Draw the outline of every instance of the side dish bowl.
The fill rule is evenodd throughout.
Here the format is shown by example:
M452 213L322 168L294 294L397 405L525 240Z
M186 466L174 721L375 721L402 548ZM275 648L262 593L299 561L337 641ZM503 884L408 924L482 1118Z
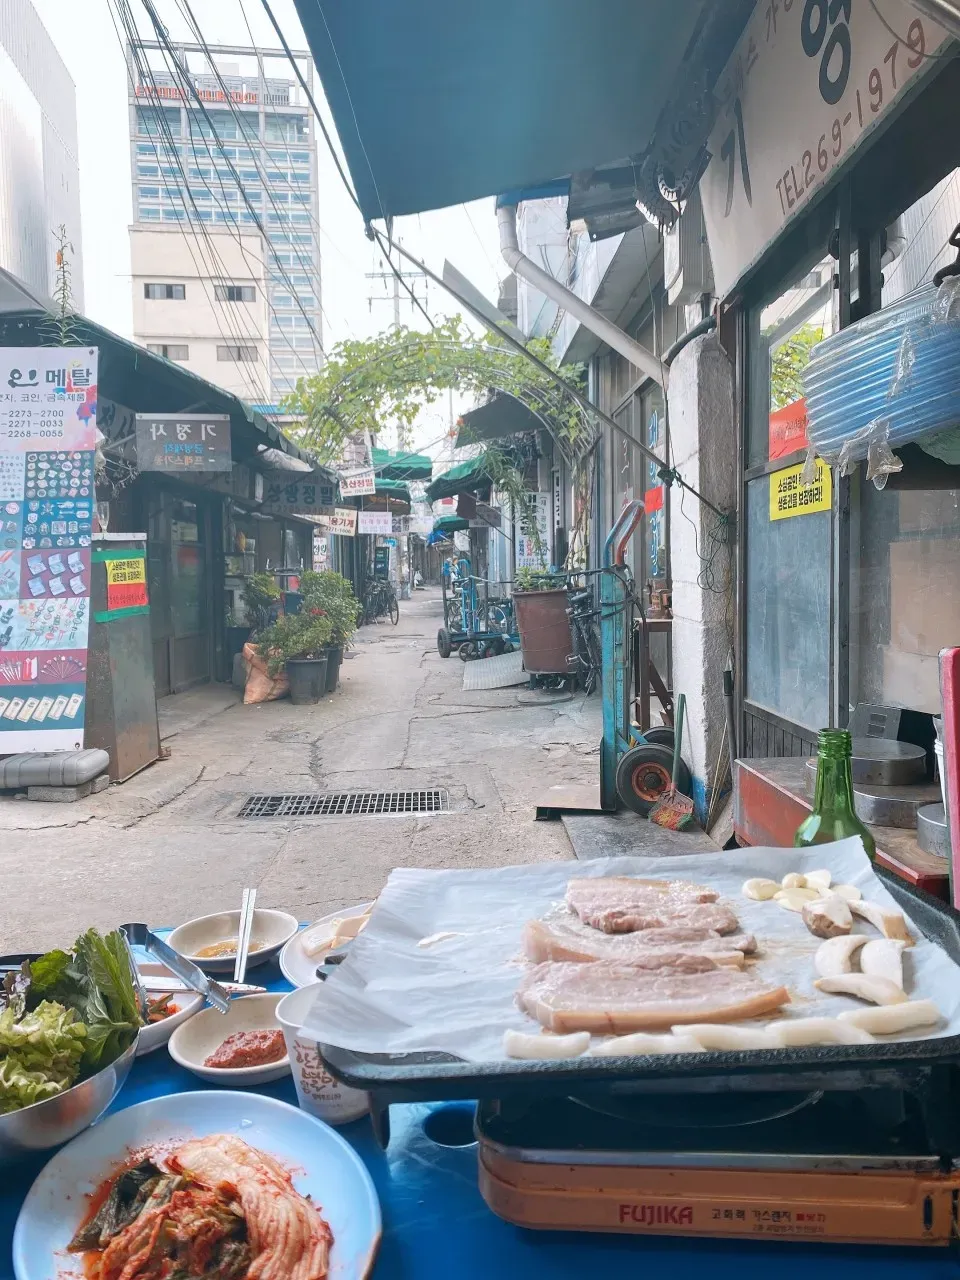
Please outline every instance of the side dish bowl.
M231 1035L244 1031L283 1030L275 1012L284 993L270 993L232 999L229 1013L223 1015L210 1007L190 1019L175 1030L169 1041L169 1053L177 1063L201 1078L221 1086L250 1087L276 1080L290 1073L290 1062L285 1048L282 1058L264 1065L234 1068L206 1067L204 1062Z
M205 970L212 973L233 974L236 955L235 947L239 929L240 911L233 910L200 917L184 924L173 930L166 940L170 946ZM291 914L277 910L256 908L254 912L248 967L252 969L274 957L297 932L300 923ZM234 949L217 956L202 956L199 951L233 939Z

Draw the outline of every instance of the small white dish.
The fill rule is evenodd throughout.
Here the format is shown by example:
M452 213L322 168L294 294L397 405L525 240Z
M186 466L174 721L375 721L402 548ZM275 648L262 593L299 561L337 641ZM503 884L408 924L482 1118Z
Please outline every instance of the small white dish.
M239 909L201 917L181 925L169 934L167 942L176 951L210 973L233 973L236 956L235 950L222 956L206 957L196 954L203 949L231 939L235 942L238 936L240 916ZM300 923L291 914L277 910L255 908L247 969L251 969L273 958L297 932ZM254 943L259 945L254 951Z
M313 956L307 956L302 949L302 940L308 929L327 924L333 925L336 920L347 921L361 918L369 911L374 903L368 902L352 907L344 908L331 912L299 932L286 943L279 955L279 963L283 975L296 987L304 987L317 981L317 968L322 965L328 950L324 949Z
M258 1066L231 1068L208 1067L204 1065L206 1058L213 1054L228 1037L238 1032L262 1030L283 1030L275 1012L284 993L268 993L232 999L229 1013L224 1015L212 1008L206 1009L176 1029L169 1042L169 1053L177 1063L201 1078L221 1086L250 1087L276 1080L290 1073L291 1067L287 1053L277 1061Z
M204 1004L204 997L200 993L188 991L177 991L173 989L173 1001L178 1007L179 1011L157 1023L149 1024L141 1029L136 1056L140 1057L153 1052L167 1043L177 1028L200 1011ZM142 977L159 978L174 977L163 964L149 962L140 962L137 967ZM147 1002L158 998L157 993L147 992ZM175 983L180 981L174 978Z
M83 1280L84 1258L65 1251L89 1207L88 1196L136 1151L168 1150L192 1138L227 1132L275 1158L292 1173L295 1189L312 1199L333 1231L329 1280L364 1280L372 1270L381 1233L381 1211L370 1175L351 1145L327 1125L289 1104L258 1094L205 1090L157 1097L114 1113L57 1152L38 1175L21 1209L13 1237L13 1267L16 1280Z

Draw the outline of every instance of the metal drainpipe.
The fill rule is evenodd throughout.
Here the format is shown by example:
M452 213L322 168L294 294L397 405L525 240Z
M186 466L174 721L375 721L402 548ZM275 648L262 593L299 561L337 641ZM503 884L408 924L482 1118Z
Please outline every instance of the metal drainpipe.
M956 0L910 0L912 7L934 20L943 27L956 39L960 39L960 3Z
M516 206L502 206L497 210L502 256L513 272L530 283L572 315L591 332L661 386L666 394L669 374L657 356L631 338L625 332L527 257L519 250Z

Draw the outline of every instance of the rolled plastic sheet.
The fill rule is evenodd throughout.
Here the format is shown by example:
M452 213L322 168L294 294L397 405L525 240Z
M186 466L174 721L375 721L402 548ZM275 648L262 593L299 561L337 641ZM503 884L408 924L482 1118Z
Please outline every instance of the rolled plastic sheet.
M859 461L867 459L869 477L881 488L889 472L901 469L903 463L891 452L898 447L960 425L960 278L950 277L938 288L929 284L819 343L814 349L804 376L810 450L848 474Z

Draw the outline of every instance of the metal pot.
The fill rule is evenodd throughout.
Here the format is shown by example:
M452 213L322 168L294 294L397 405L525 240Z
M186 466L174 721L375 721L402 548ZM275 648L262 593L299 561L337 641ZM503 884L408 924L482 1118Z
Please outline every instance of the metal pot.
M96 1074L57 1095L16 1111L0 1115L0 1164L9 1163L33 1152L48 1150L63 1144L94 1123L104 1114L126 1080L136 1055L138 1038L119 1058Z
M568 614L569 602L566 588L551 590L512 593L525 671L531 674L550 674L569 675L572 669L573 641L570 619Z

